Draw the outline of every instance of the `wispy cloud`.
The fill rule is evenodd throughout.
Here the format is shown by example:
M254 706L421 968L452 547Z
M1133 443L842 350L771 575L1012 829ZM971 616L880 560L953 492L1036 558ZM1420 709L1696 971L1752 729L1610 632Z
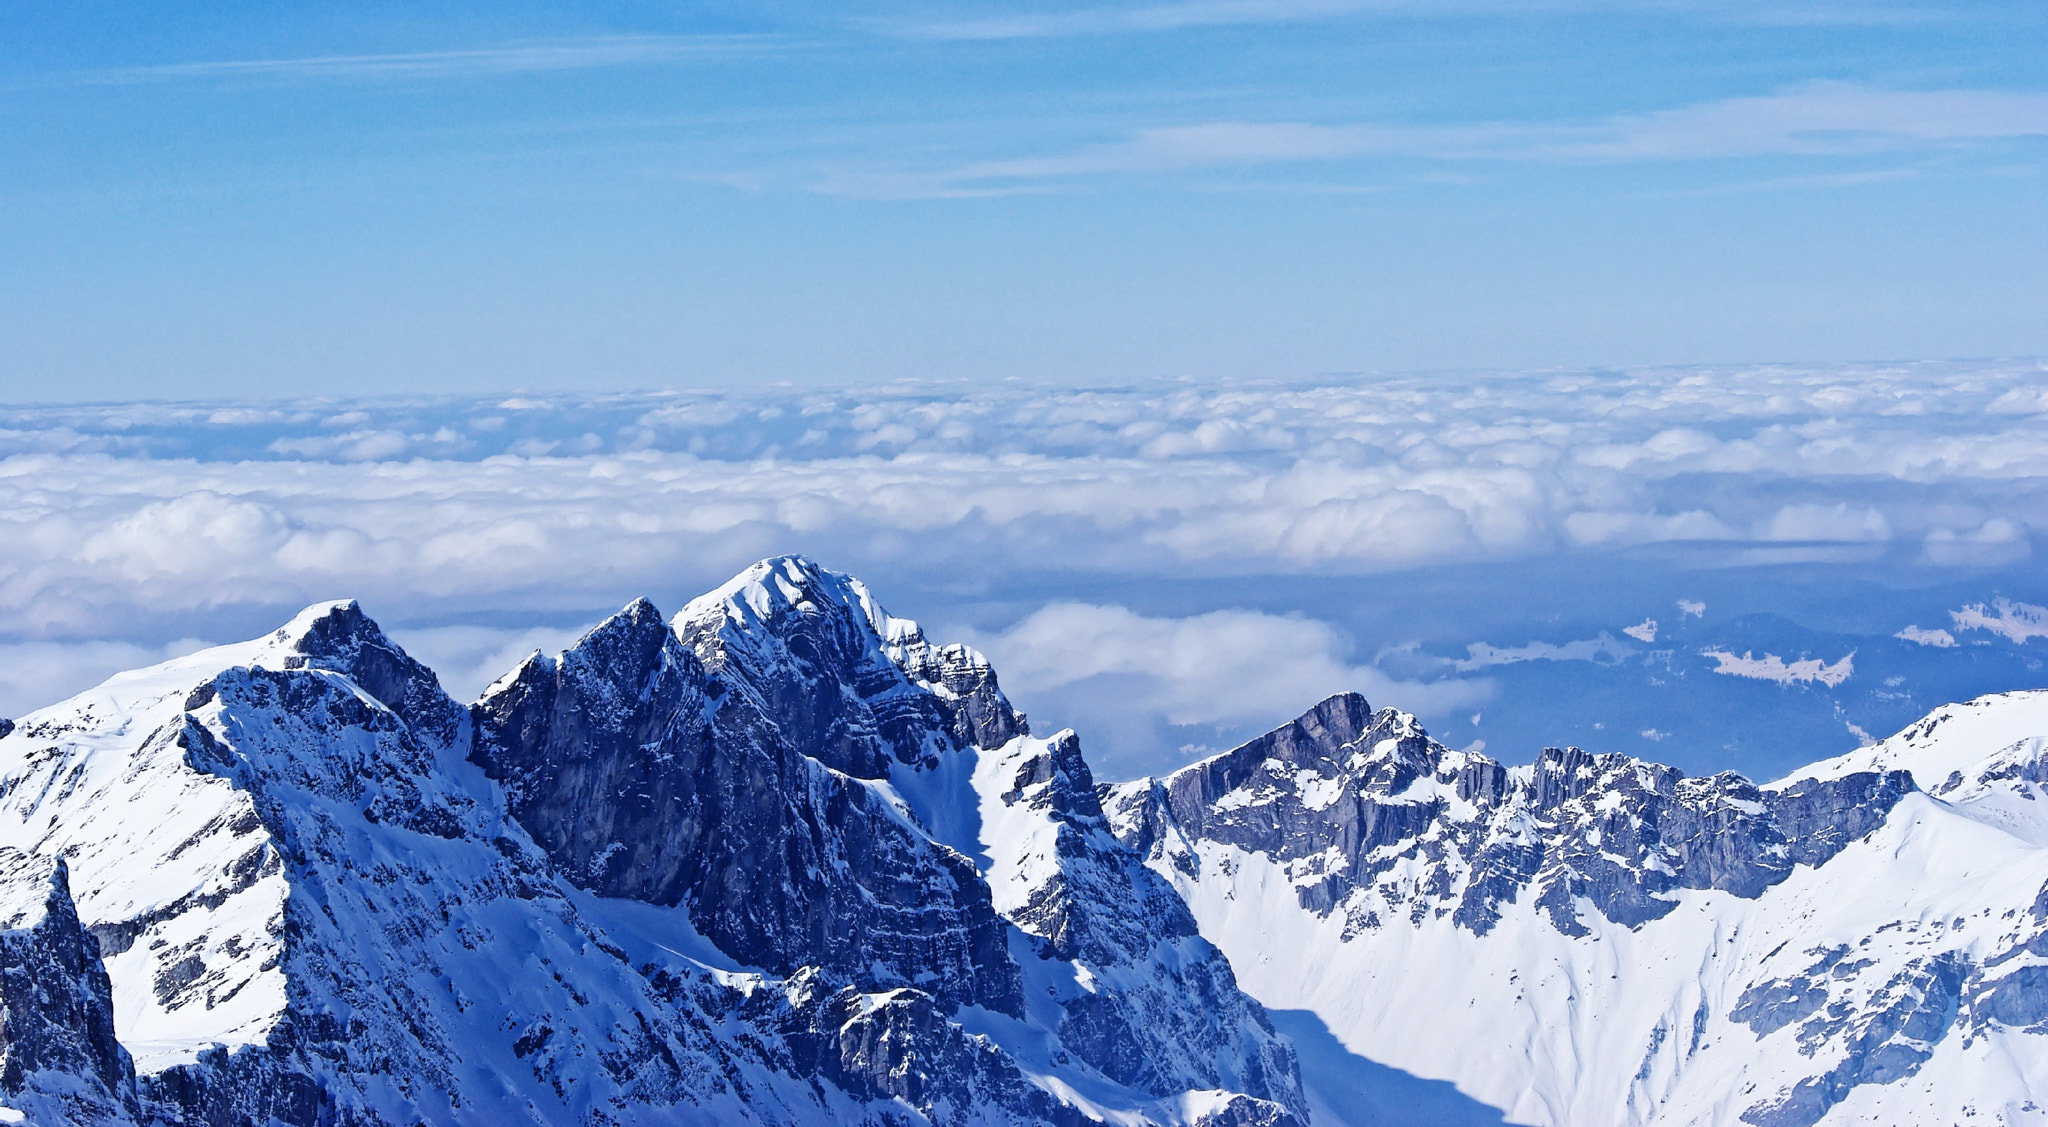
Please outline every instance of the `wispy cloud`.
M2048 376L2039 362L1455 375L1083 388L1004 383L909 383L862 388L752 387L724 391L0 408L0 715L16 715L118 668L160 659L169 638L258 632L312 600L354 595L468 693L532 648L554 648L592 616L644 593L670 609L761 555L796 549L867 578L908 614L937 586L995 592L1001 609L961 615L982 629L934 631L984 642L1021 702L1049 725L1074 724L1133 771L1165 764L1135 757L1282 719L1321 693L1351 687L1425 712L1476 707L1485 678L1510 679L1529 662L1618 661L1641 653L1643 634L1587 636L1639 622L1649 604L1633 598L1583 631L1525 645L1469 644L1462 660L1361 661L1328 617L1337 603L1388 600L1404 570L1542 574L1561 555L1579 575L1635 574L1662 552L1713 568L1852 549L1926 586L1929 567L1960 583L2027 559L2048 519L2048 432L2032 414L1990 412L1992 403L2033 405ZM1519 575L1464 587L1429 612L1432 621L1478 621L1535 598ZM2039 594L2013 589L2031 602L1964 607L1949 628L2039 639ZM1191 615L1180 594L1221 584L1250 609ZM1451 636L1450 645L1536 637L1520 619ZM1770 677L1807 675L1784 647L1753 655ZM1848 673L1834 649L1813 678Z
M1000 40L1136 34L1228 25L1290 22L1339 16L1389 5L1361 3L1356 0L1191 0L1179 3L1089 7L1068 10L897 25L900 32L914 37L945 40Z
M1364 15L1404 18L1451 18L1584 13L1593 12L1680 17L1718 22L1791 26L1917 23L1948 17L1946 10L1925 4L1724 2L1611 0L1269 0L1186 0L1168 3L1087 6L1027 13L896 23L893 30L910 37L941 40L988 41L1136 35L1239 25L1282 24Z
M1297 121L1217 121L1138 129L1117 140L1046 155L980 161L941 171L836 183L906 194L959 194L1033 188L1092 176L1153 174L1368 158L1411 158L1446 162L1523 161L1578 164L1702 160L1767 156L1835 156L1948 148L1998 141L2048 137L2048 92L1984 90L1904 91L1834 83L1816 83L1766 95L1721 99L1665 110L1567 122L1486 122L1427 126L1375 123L1321 123ZM1859 184L1898 173L1859 171L1833 176L1830 184Z
M450 79L669 64L760 51L787 44L771 37L750 35L594 36L569 40L521 42L466 49L394 53L301 56L269 59L210 60L73 72L51 78L52 83L87 85L124 85L200 80L259 79L291 81L401 79Z
M1547 148L1550 155L1591 159L1686 159L1767 154L1839 154L1930 144L2048 136L2048 92L1984 90L1903 91L1827 82L1769 95L1725 99L1653 113L1619 116L1587 129L1583 140L1562 139Z

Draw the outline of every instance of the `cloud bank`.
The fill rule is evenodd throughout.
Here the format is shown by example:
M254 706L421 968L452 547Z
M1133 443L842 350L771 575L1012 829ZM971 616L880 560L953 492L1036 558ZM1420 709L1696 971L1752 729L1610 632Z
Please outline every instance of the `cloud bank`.
M1403 639L1346 637L1314 598L1282 606L1259 596L1290 584L1552 559L1678 559L1710 569L1849 559L1903 574L1965 577L2031 557L2036 528L2048 527L2048 369L2034 363L1342 377L1219 386L1169 382L1099 388L917 383L842 389L775 387L730 392L110 405L0 409L0 645L45 647L0 688L0 714L12 714L191 635L259 628L315 599L356 596L465 692L641 593L674 606L761 556L792 549L865 577L902 613L945 618L891 591L984 607L962 621L1026 699L1130 712L1130 731L1171 732L1286 719L1320 693L1355 687L1415 709L1480 699L1469 678L1512 661L1615 658L1633 650L1611 635L1553 653L1479 646L1426 678L1385 675L1347 655ZM1229 593L1178 618L1130 608L1130 596L1076 597L1081 590L1137 591L1150 581L1214 582ZM1953 631L1988 631L2016 642L2048 634L2038 607L2005 601L1956 611ZM1658 636L1639 604L1604 620L1641 643ZM1679 621L1706 609L1687 598Z
M1030 713L1079 730L1090 743L1107 743L1108 759L1121 763L1144 762L1157 741L1155 728L1195 729L1173 759L1155 759L1152 767L1163 771L1200 752L1226 750L1238 738L1266 728L1339 691L1359 691L1376 705L1435 711L1462 708L1486 700L1492 687L1483 680L1397 681L1373 666L1350 663L1348 641L1324 622L1232 609L1176 618L1141 616L1124 607L1058 602L1046 605L1002 633L957 632L990 657L1009 695Z

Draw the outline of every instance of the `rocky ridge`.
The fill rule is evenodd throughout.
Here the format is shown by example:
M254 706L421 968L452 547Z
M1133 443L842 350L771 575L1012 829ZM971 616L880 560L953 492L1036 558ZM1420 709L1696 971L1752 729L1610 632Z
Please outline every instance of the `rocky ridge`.
M76 1124L82 1127L129 1127L137 1115L133 1063L116 1039L111 984L101 962L98 943L78 918L63 860L0 847L0 1100L40 1122Z
M1427 1077L1447 1079L1520 1122L1557 1124L1740 1123L1769 1127L1991 1114L1996 1123L2048 1122L2048 993L2048 857L2040 814L2048 694L2017 694L1939 711L1891 741L1761 786L1733 774L1698 778L1626 756L1547 748L1534 764L1516 768L1433 742L1412 716L1342 694L1262 738L1162 778L1100 788L1118 835L1182 892L1200 923L1266 1005L1314 1010L1354 1051ZM1972 733L1947 716L1994 716Z
M1087 780L1073 733L1034 741L977 653L929 644L913 622L888 616L860 583L791 557L764 561L663 624L650 604L634 603L557 659L533 657L479 700L474 759L504 785L514 817L531 828L570 879L599 894L686 906L697 929L740 963L782 975L807 974L807 990L880 997L946 1014L967 1006L988 1016L967 1021L1028 1068L1057 1072L1069 1061L1100 1078L1156 1098L1222 1088L1287 1109L1301 1106L1289 1049L1236 987L1227 963L1196 931L1174 892L1107 833L1089 781L1077 791L1086 811L1047 799L997 817L989 804L1015 805L1019 770L1056 754ZM1014 840L1065 829L1085 817L1093 836L1024 865L1008 851ZM1041 913L995 898L1022 883L1035 889L1038 904L1064 903L1071 925L1048 938Z
M31 892L43 870L76 874L76 914L57 893L0 938L0 980L75 999L1 1028L27 1076L72 1076L89 1097L72 1120L177 1124L758 1123L1296 1123L1302 1111L1290 1053L1181 911L1086 949L1049 942L997 909L996 843L980 837L983 767L1035 745L978 655L926 643L849 579L783 558L765 562L670 626L645 602L632 604L559 657L532 657L466 709L349 602L314 606L274 635L141 670L26 718L0 741L0 857L22 857ZM1098 828L1086 857L1055 857L1043 880L1103 862L1165 910L1179 904L1165 884ZM24 1104L41 1089L0 1070L0 1091ZM765 608L707 630L709 606Z

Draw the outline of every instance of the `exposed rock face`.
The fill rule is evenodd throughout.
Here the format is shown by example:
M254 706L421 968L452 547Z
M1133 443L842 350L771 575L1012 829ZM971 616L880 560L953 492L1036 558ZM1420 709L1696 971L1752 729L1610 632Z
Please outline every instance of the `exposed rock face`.
M0 846L0 1101L32 1115L35 1122L114 1126L134 1124L137 1110L132 1062L116 1038L110 982L101 962L98 944L77 918L64 861Z
M284 669L311 668L341 673L399 717L417 739L445 744L455 741L464 711L443 692L436 674L407 655L351 600L337 604L296 632L286 629L281 640L289 639L292 653L280 662Z
M1028 1082L1011 1057L986 1038L971 1034L952 1021L931 995L911 988L864 994L852 987L831 988L817 972L806 970L785 984L788 1008L780 1026L800 1071L821 1076L861 1099L898 1101L924 1109L939 1104L1013 1108L1028 1122L1062 1125L1093 1124L1097 1120Z
M859 1029L883 1029L879 1040L838 1064L859 1090L908 1099L889 1077L923 1075L900 1061L876 1071L883 1050L964 1005L1047 1025L1063 1050L1111 1081L1154 1097L1225 1087L1286 1118L1303 1106L1290 1049L1236 987L1226 960L1199 936L1178 897L1109 833L1073 735L1034 742L978 653L930 644L913 623L887 615L859 582L791 557L762 562L678 614L669 628L644 600L625 608L556 660L535 655L478 701L472 758L503 783L511 810L575 882L605 895L687 906L697 929L734 959L806 983L799 1011L817 1020L859 1002ZM939 1053L1023 1115L1052 1115L1009 1063L988 1073L952 1030L907 1053ZM1025 873L1014 857L972 861L1036 833L1057 835L1056 858ZM1006 804L1023 803L1013 833L998 833L987 793L1009 763ZM1053 1010L1025 998L1024 981L1044 982ZM991 882L1006 895L1029 883L1027 901L992 901Z
M797 557L779 557L755 565L718 590L692 601L675 619L675 631L708 667L741 688L792 742L832 768L869 780L888 777L892 763L924 766L961 747L994 749L1027 730L1000 690L986 659L964 646L937 646L927 641L914 622L889 616L859 581L825 571Z
M1914 783L1908 772L1870 772L1768 792L1733 773L1703 779L1627 756L1547 748L1532 767L1513 771L1481 755L1450 750L1430 739L1413 717L1389 708L1374 712L1358 694L1339 694L1279 730L1148 786L1117 791L1126 842L1150 851L1166 819L1189 838L1233 845L1295 867L1303 905L1320 913L1347 910L1354 928L1375 927L1393 915L1451 912L1459 924L1483 936L1499 920L1501 905L1532 893L1561 933L1584 936L1578 905L1586 900L1608 920L1631 926L1670 913L1675 889L1721 889L1749 899L1784 879L1797 864L1817 865L1877 827ZM1383 877L1401 864L1419 861L1423 867L1412 893L1390 898L1375 891Z
M1008 917L1033 938L1042 958L1084 970L1087 981L1122 982L1124 988L1060 990L1059 1032L1068 1049L1119 1082L1161 1095L1192 1088L1246 1092L1291 1109L1303 1104L1291 1045L1276 1035L1263 1012L1242 995L1228 961L1197 930L1195 921L1174 889L1113 837L1075 734L1062 731L1047 742L1019 741L989 759L978 775L993 782L984 788L984 826L992 826L999 902Z
M2006 1123L2048 1122L2048 756L2048 693L2012 695L1943 709L1890 741L1760 786L1733 774L1699 778L1625 756L1548 749L1531 765L1513 768L1435 743L1410 716L1339 695L1263 738L1163 778L1100 788L1117 833L1169 879L1267 1005L1312 1009L1352 1047L1395 1066L1447 1080L1529 1122L1572 1126L1662 1123L1807 1127L1821 1123L1950 1121L1996 1107Z
M805 753L812 746L841 759L858 758L873 729L839 720L794 728L822 741L801 745L761 709L763 700L794 700L818 687L713 675L642 600L606 621L556 661L536 656L478 702L474 759L505 785L512 811L576 883L604 895L686 905L697 928L738 961L782 974L814 966L867 990L922 984L946 1001L1020 1014L1019 981L1005 949L1002 925L971 862L916 830L874 789ZM871 684L876 671L849 665L850 671Z
M1055 750L1064 797L1042 801L1039 782L1019 792L1018 815L1037 828L1079 827L1089 840L1025 875L1060 885L1035 899L1058 935L1042 938L1000 914L991 881L1022 887L981 829L983 767L1039 753L978 654L929 644L847 578L781 559L740 577L684 638L645 602L632 604L558 658L531 658L465 710L350 602L314 606L275 635L121 676L0 736L0 853L87 874L76 910L53 892L0 939L4 1050L31 1077L56 1077L76 1106L52 1121L214 1125L591 1124L1300 1124L1303 1107L1290 1053L1164 884L1108 834L1071 736ZM1119 920L1102 895L1144 907L1146 921Z

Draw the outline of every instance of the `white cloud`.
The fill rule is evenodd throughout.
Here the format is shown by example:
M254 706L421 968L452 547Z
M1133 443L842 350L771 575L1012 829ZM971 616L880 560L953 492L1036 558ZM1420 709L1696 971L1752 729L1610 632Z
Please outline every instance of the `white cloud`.
M593 36L580 39L502 44L477 48L403 53L309 56L268 59L217 60L91 71L64 76L64 80L83 85L111 85L233 79L310 80L441 79L666 64L769 48L773 42L757 35Z
M1624 634L1646 644L1654 643L1658 630L1657 620L1646 618L1640 625L1622 628Z
M1726 650L1708 649L1701 651L1702 655L1716 660L1717 666L1712 672L1747 678L1771 681L1784 685L1799 683L1818 683L1832 688L1846 681L1853 673L1853 651L1831 665L1817 658L1788 662L1778 655L1766 653L1762 658L1757 658L1747 651L1739 657Z
M1883 513L1874 508L1853 506L1845 501L1833 505L1801 504L1782 506L1758 531L1758 538L1771 541L1808 542L1853 542L1886 540L1890 535L1889 523Z
M990 658L1011 698L1026 710L1040 733L1071 726L1092 741L1110 743L1098 759L1107 774L1152 769L1135 751L1155 724L1262 730L1284 723L1327 696L1344 691L1360 691L1375 705L1433 713L1484 701L1492 687L1483 681L1398 682L1375 668L1350 664L1345 640L1329 625L1312 619L1230 609L1183 618L1145 617L1124 607L1062 602L1045 605L1002 632L947 631L946 637L964 637Z
M1575 512L1564 518L1563 529L1573 542L1587 546L1621 545L1694 540L1739 540L1742 534L1720 518L1705 510L1695 509L1675 514L1627 511Z
M1119 606L1053 602L1001 633L971 635L1016 695L1025 696L1104 676L1139 678L1145 686L1131 702L1156 709L1168 723L1178 725L1283 722L1329 694L1359 690L1377 703L1436 711L1485 698L1485 686L1471 682L1396 682L1371 666L1354 666L1344 659L1346 644L1330 626L1316 620L1228 609L1184 618L1146 617Z
M773 551L801 550L856 574L970 576L993 591L1042 575L1187 581L1253 575L1336 577L1684 543L1690 559L1735 566L1840 548L1948 568L2025 559L2048 511L2048 436L2032 416L1987 410L2040 380L2038 365L1949 364L1406 376L1196 386L1175 381L1092 389L929 383L870 388L338 401L0 408L0 641L112 638L148 643L200 628L221 607L291 611L313 600L354 595L392 622L551 621L606 611L641 593L675 602ZM1620 659L1629 639L1472 651L1467 671L1506 661Z
M1706 604L1701 601L1685 599L1679 599L1676 604L1681 613L1681 617L1703 617L1706 610Z
M2048 414L2048 386L2017 387L2005 392L1992 401L1986 408L1989 412L2005 414Z
M1990 605L1972 604L1950 613L1956 631L1984 630L2016 643L2023 643L2034 637L2048 637L2048 608L2000 597Z
M1923 542L1923 553L1928 562L1945 566L1998 566L2027 558L2031 553L2031 540L2026 529L2017 522L2003 517L1994 517L1974 528L1961 531L1938 527L1929 531Z

